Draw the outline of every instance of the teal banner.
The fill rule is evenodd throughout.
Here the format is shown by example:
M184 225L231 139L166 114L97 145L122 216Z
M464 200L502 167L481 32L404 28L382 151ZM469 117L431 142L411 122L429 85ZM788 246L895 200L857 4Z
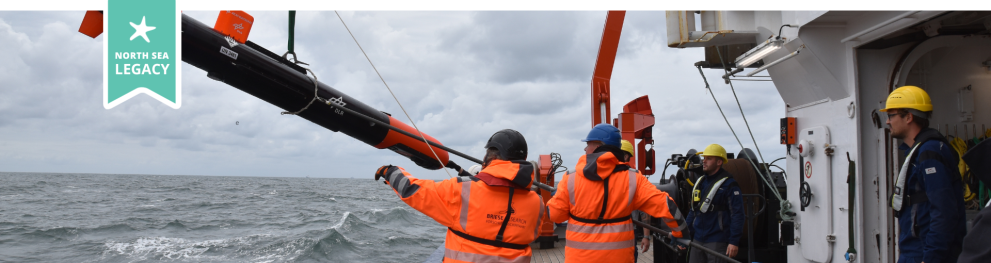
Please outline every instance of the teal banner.
M177 110L181 105L181 90L179 78L179 62L178 13L175 0L153 1L109 0L105 16L106 37L104 41L105 55L104 107L110 109L139 94L144 93Z

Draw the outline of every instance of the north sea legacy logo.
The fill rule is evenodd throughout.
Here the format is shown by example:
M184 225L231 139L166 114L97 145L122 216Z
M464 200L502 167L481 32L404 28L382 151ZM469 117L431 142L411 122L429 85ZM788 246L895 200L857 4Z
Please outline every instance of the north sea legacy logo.
M104 108L110 109L139 94L146 94L174 109L181 107L181 88L179 64L178 34L176 5L175 0L156 1L110 0L108 2L105 25L107 34L104 40Z

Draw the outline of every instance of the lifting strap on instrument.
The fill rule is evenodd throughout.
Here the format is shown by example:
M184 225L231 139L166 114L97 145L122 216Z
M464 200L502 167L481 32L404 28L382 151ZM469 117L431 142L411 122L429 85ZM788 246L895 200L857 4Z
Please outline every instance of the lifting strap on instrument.
M288 32L288 52L295 54L294 51L294 34L295 18L296 12L295 10L291 10L289 11Z
M299 58L294 51L294 32L296 11L290 9L288 19L289 17L288 24L288 42L287 51L282 57L288 61L288 55L292 54L292 60L290 61L296 64L310 65L297 59Z

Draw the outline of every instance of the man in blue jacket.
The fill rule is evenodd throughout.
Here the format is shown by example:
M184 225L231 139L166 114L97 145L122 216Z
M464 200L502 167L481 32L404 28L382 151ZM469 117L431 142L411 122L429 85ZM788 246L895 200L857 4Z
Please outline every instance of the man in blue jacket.
M715 251L725 251L726 255L734 258L738 252L738 248L744 222L741 191L737 183L728 172L722 169L722 165L728 161L725 149L717 144L711 144L698 154L703 157L703 175L695 182L692 194L692 211L686 216L690 231L693 235L693 241ZM696 249L692 249L689 256L689 263L720 263L725 261Z
M899 224L899 263L937 263L956 262L962 246L963 238L966 234L965 208L963 200L963 186L958 168L959 158L945 138L936 130L930 128L928 119L933 108L928 94L920 88L913 86L904 86L893 91L887 99L885 109L879 110L887 113L887 123L890 127L891 136L905 142L898 147L905 155L890 200L891 207L895 210Z

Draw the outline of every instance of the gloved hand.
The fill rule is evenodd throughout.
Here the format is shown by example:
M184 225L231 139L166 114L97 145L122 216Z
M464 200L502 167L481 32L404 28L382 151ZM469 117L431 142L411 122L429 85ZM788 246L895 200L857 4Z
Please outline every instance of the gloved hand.
M669 234L668 236L669 244L673 247L675 247L682 250L686 249L689 245L688 245L691 241L690 239L682 238L676 238L672 236L674 235Z
M398 167L391 165L387 165L380 167L375 173L375 180L378 181L379 179L384 177L387 181L388 179L388 175L397 170L398 170Z
M449 160L447 164L445 166L448 168L454 169L456 171L460 172L462 171L462 167L461 167L454 162L452 161L454 160Z

